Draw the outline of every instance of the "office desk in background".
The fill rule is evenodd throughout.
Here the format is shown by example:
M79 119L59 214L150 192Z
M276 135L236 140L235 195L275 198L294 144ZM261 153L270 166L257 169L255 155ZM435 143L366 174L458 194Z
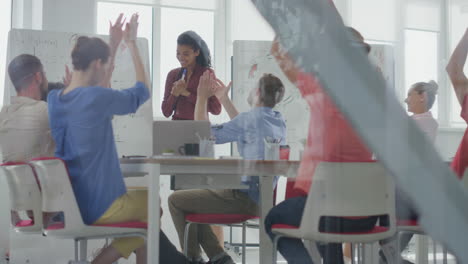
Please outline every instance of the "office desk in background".
M263 220L273 205L273 176L278 176L295 177L299 166L299 161L286 161L282 160L276 161L221 160L209 159L166 158L143 158L139 159L121 159L121 167L125 176L142 176L148 173L148 235L147 239L148 253L148 263L153 263L157 264L159 259L159 232L160 226L159 195L159 181L161 175L191 175L195 174L207 176L208 182L212 179L226 177L240 177L246 175L255 175L260 176L260 217L261 215L259 236L260 246L259 263L272 263L272 244L268 236L264 231Z

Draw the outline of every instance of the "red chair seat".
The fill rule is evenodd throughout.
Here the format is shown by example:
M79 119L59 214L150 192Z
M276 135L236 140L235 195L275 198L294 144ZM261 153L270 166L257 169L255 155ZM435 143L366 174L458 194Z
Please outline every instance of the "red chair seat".
M260 218L258 216L238 214L190 214L185 217L186 221L196 223L207 224L211 224L215 223L220 224L231 224L240 223L244 222L248 220Z
M148 224L144 222L140 222L134 221L136 222L127 222L108 224L95 224L91 226L95 226L110 227L123 228L134 228L147 229Z
M386 232L390 229L389 228L380 226L376 226L371 230L363 232L345 232L341 233L333 232L322 232L324 233L335 234L354 235L363 235L381 233ZM272 229L299 229L299 227L290 225L282 224L276 224L272 226Z
M419 222L416 220L397 220L397 226L419 226Z
M272 224L272 229L300 229L298 228L300 227L291 225L283 224L274 224L273 226Z
M64 229L65 225L63 222L58 222L51 224L46 227L46 230L55 230Z
M34 225L34 221L32 220L22 220L20 221L15 224L15 227L27 227L32 226Z
M107 227L124 228L134 228L147 229L147 223L143 222L122 222L122 223L102 224L97 224L91 226ZM46 229L49 230L56 230L63 229L65 226L66 225L62 222L58 222L48 226Z

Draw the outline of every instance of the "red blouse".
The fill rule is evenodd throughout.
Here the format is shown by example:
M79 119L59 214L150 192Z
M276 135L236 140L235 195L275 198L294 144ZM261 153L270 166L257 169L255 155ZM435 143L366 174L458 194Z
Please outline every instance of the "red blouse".
M190 95L186 97L181 95L177 97L171 94L173 85L181 76L181 72L182 68L177 68L170 71L167 76L165 88L165 92L162 104L162 111L165 117L172 117L173 120L193 120L196 101L197 99L197 89L201 75L207 70L213 72L212 68L203 67L197 64L194 69L189 81L187 84L187 89L190 93ZM208 112L217 115L221 113L221 105L218 99L214 96L209 98L208 105ZM187 81L187 75L184 80Z
M462 178L465 170L468 166L468 130L466 130L457 151L455 156L451 164L451 167L456 174L457 174L459 178ZM466 94L465 96L462 105L461 116L468 124L468 97Z
M313 76L304 73L300 73L297 79L296 86L300 91L302 96L308 104L310 109L310 117L307 143L304 150L294 188L294 196L306 196L312 183L312 179L315 169L319 162L323 161L334 162L372 162L372 154L361 140L354 130L329 97L322 89L319 83Z

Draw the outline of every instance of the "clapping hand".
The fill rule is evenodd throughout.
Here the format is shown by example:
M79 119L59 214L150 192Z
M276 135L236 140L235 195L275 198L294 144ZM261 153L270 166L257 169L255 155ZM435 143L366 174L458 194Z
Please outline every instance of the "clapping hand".
M65 75L62 79L64 86L67 87L70 85L72 78L72 73L69 69L69 68L66 64L65 67Z
M216 97L221 101L227 98L229 98L228 95L230 90L232 86L232 82L229 83L227 87L221 80L217 79L216 79L214 83L213 92Z
M133 14L130 20L130 22L126 23L126 25L123 35L124 40L127 44L131 42L135 42L137 38L138 24L138 19L139 17L137 13Z
M171 92L171 94L177 97L178 96L186 94L188 92L187 89L187 85L185 81L186 80L181 79L175 82L174 83Z
M125 20L123 17L123 13L120 13L114 24L113 25L111 21L109 21L109 33L110 37L109 41L109 45L111 49L111 56L114 56L121 41L122 41L123 35L123 26L125 22Z
M292 83L295 83L297 79L297 75L300 71L300 70L289 56L285 50L282 47L279 42L279 38L275 36L270 52L275 58L280 68L285 74Z
M197 90L198 96L206 98L208 98L214 95L216 79L213 73L207 70L203 74L200 78L199 84Z

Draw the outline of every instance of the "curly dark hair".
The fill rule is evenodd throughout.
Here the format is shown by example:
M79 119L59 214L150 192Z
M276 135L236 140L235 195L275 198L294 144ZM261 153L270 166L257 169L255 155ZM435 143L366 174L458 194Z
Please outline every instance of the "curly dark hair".
M200 51L200 53L197 57L196 59L196 63L204 67L212 67L210 50L209 49L206 43L196 32L192 31L187 31L178 36L177 43L179 45L185 45L189 46L195 51Z

